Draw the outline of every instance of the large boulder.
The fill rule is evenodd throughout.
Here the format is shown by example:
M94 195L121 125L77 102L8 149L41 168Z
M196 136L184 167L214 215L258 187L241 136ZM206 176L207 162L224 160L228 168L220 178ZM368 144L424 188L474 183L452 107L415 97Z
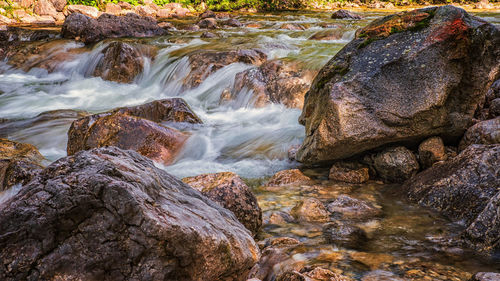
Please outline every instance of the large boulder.
M259 250L248 231L237 220L234 215L167 173L155 167L151 161L132 151L124 151L114 147L86 151L58 160L45 169L30 183L22 188L18 193L0 205L0 280L244 280L249 270L259 259Z
M94 148L108 146L116 146L122 149L130 149L136 151L145 156L160 163L167 165L172 163L177 155L180 151L188 136L178 130L158 124L149 120L116 112L118 113L106 114L80 119L73 122L68 132L68 138L67 151L68 155L72 155L81 150L88 150Z
M468 145L475 144L500 144L500 117L484 121L478 123L468 129L464 135L460 143L459 148L461 150L465 149Z
M189 55L188 55L191 68L191 72L187 75L185 80L183 81L186 88L194 88L200 85L207 77L225 66L235 63L242 63L258 65L262 64L267 59L267 55L262 51L254 49L242 49L244 50L230 51L223 51L203 50L197 51Z
M480 145L474 144L469 146L457 156L445 162L436 164L413 177L404 184L407 190L410 199L420 204L434 209L455 220L462 220L467 228L464 234L466 240L473 247L482 251L500 251L500 192L498 183L500 178L500 145Z
M155 101L141 105L114 109L108 112L86 116L73 122L68 132L68 140L67 151L69 156L79 151L104 146L117 146L123 149L132 149L160 163L170 164L182 147L188 136L175 129L160 124L175 124L181 122L191 124L203 123L191 110L185 101L179 98L173 98Z
M124 83L131 83L137 75L142 72L144 64L144 59L141 53L131 45L123 42L113 42L101 51L103 55L97 64L93 74L106 80Z
M255 196L250 189L237 174L229 172L222 172L224 173L204 174L193 177L183 178L182 181L201 192L205 196L218 203L225 208L233 212L240 222L255 235L259 230L262 224L262 213Z
M202 124L202 120L196 115L185 101L181 98L169 98L167 99L159 100L136 106L118 108L111 111L112 112L117 112L147 119L154 122L161 123L166 123L170 124L177 123Z
M30 144L16 142L1 138L0 139L0 192L7 189L16 184L27 184L42 168L41 162L44 158L34 146Z
M264 63L258 67L249 69L239 73L236 75L234 84L229 97L224 97L225 99L233 100L237 103L244 101L249 102L258 108L272 103L280 103L291 108L302 108L305 94L311 85L313 77L315 73L305 70L299 70L295 65L278 60L272 60Z
M360 19L364 18L362 16L347 10L339 9L332 14L331 18L334 19Z
M299 120L306 128L306 137L297 154L297 160L306 163L328 162L349 157L390 143L403 142L415 144L430 136L441 136L446 141L457 141L470 125L475 111L483 99L489 86L498 74L500 66L500 30L481 19L469 15L462 9L451 6L443 6L415 10L387 16L376 20L357 32L357 36L331 59L317 75L305 98L303 111Z
M65 20L61 31L63 37L73 39L77 38L87 44L94 43L107 38L134 37L147 37L158 36L167 34L167 31L160 27L154 19L147 17L142 17L133 13L129 13L124 16L117 16L109 14L102 14L97 20L79 13L72 13Z

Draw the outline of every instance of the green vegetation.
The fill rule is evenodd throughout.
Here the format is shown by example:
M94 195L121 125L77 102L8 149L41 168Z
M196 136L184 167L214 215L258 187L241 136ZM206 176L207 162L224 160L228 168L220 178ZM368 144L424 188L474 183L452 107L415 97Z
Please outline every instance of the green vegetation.
M300 0L204 0L206 1L198 0L153 0L154 3L161 6L165 4L174 2L183 4L185 6L190 6L194 8L202 7L203 6L215 11L228 11L246 8L252 8L266 10L282 10L306 8L312 1ZM118 3L120 0L69 0L69 4L77 4L98 7L104 7L106 3ZM121 1L136 5L142 4L140 0L121 0ZM344 0L337 1L327 0L320 0L321 3L336 2L343 2ZM202 5L203 2L206 5Z
M154 3L160 6L173 2L180 3L187 7L192 7L199 10L203 6L215 11L230 11L245 8L251 8L261 10L287 10L302 9L310 7L326 6L330 3L339 2L351 2L348 0L153 0ZM117 3L120 1L127 2L133 5L141 5L143 0L67 0L71 4L76 4L85 5L103 8L108 3ZM413 4L421 3L421 0L386 0L396 5ZM435 0L429 2L436 4L444 4L452 2L452 0ZM362 3L369 3L371 0L361 0ZM472 2L477 2L480 0L472 0Z

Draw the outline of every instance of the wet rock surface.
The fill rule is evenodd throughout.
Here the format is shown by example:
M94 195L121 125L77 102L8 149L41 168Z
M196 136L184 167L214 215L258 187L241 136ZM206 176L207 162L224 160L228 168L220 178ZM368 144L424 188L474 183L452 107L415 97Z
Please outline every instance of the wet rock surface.
M144 64L144 59L141 53L131 45L121 42L114 42L102 50L103 57L97 64L95 69L93 75L101 77L106 80L124 83L131 83L137 75L142 72Z
M184 85L188 88L193 88L199 86L205 79L207 77L223 67L233 63L241 62L242 63L258 65L262 64L267 58L267 57L263 51L252 49L244 49L246 50L230 51L213 51L209 50L199 51L189 55L189 59L191 67L191 71L184 82Z
M470 125L475 111L493 79L490 74L498 71L500 56L500 31L492 25L470 15L461 9L450 6L422 9L389 16L377 20L357 32L356 38L348 44L327 63L316 77L305 99L303 111L299 121L306 126L306 137L297 154L297 160L306 163L326 162L347 157L394 142L420 142L423 138L439 135L446 139L457 141ZM434 81L439 76L440 82Z
M89 44L97 42L107 38L134 37L147 37L158 36L167 34L167 31L158 26L156 20L148 17L142 17L136 14L130 13L124 16L117 16L109 14L104 14L95 19L92 18L79 13L73 13L67 17L62 27L61 33L64 38L77 39L87 44Z
M397 182L401 183L408 179L414 175L419 171L419 164L414 154L408 149L404 147L398 146L400 147L389 148L377 154L374 158L374 167L378 175L383 179L388 182Z
M341 9L334 12L331 17L333 19L361 19L362 17L362 16L352 12L345 10Z
M109 114L95 115L74 121L68 132L68 142L67 149L68 155L72 155L79 151L106 146L116 146L122 149L131 149L153 160L167 165L172 163L188 137L187 135L175 129L161 125L143 118L132 116L118 112Z
M155 167L152 162L136 153L110 147L91 150L58 160L44 170L28 185L22 188L19 193L0 205L1 266L0 273L1 280L39 279L52 280L60 278L71 280L125 280L151 278L151 280L218 280L222 278L229 280L244 280L247 273L259 258L259 250L249 233L236 219L234 215L167 173Z
M355 225L351 225L347 223L339 222L333 222L325 225L323 230L323 234L326 240L331 243L344 247L356 249L357 248L362 248L364 243L367 243L368 238L367 237L365 231Z
M292 64L277 60L273 60L264 63L258 67L247 70L236 75L234 85L229 96L225 100L231 100L238 104L246 102L248 98L255 107L262 107L271 103L280 103L292 108L300 108L303 106L304 96L310 86L314 72L305 70L300 70ZM246 97L248 91L252 91L251 97Z
M332 180L355 184L359 183L363 183L369 180L370 176L369 175L369 168L361 164L353 162L336 162L330 169L329 175L329 179Z
M197 24L200 28L205 29L214 29L218 28L217 23L217 21L213 18L207 18L200 20Z
M310 40L338 40L342 38L343 34L342 28L341 30L340 28L338 29L328 30L320 31L312 35L309 39Z
M137 117L144 118L157 123L180 123L201 124L202 120L196 115L185 101L181 98L167 98L169 99L158 100L148 103L136 106L125 107L112 110L111 112L117 112Z
M43 168L41 163L44 158L34 146L29 144L10 141L6 139L0 138L0 192L9 188L16 184L26 184Z
M159 123L163 123L169 125L174 125L179 123L196 124L202 123L201 119L195 114L183 99L177 98L172 98L152 102L141 105L119 108L103 113L96 114L84 117L74 121L71 126L68 132L68 154L71 155L78 151L101 146L114 144L116 146L121 145L130 149L137 149L159 161L165 163L169 163L182 146L187 136L174 129L160 125ZM139 132L144 129L144 134L138 134L143 138L134 140L134 134ZM114 127L123 123L124 127ZM158 141L156 148L154 145L155 140ZM137 130L137 132L127 131L129 130ZM130 124L124 124L130 121Z
M326 208L322 202L315 198L307 198L300 202L292 209L291 214L293 217L300 221L311 222L327 222L329 219L329 213Z
M285 170L277 172L277 173L267 181L266 185L269 186L278 186L291 184L293 183L297 184L299 183L303 183L307 182L311 180L308 176L304 175L299 169L293 169L289 170Z
M60 69L61 65L66 61L70 61L74 59L85 50L76 46L70 46L71 43L66 40L56 40L52 41L23 42L19 44L14 43L6 49L5 56L9 65L15 68L21 69L24 71L29 71L34 68L39 68L47 70L47 72L51 73Z
M94 71L94 76L99 76L106 80L124 83L131 83L137 75L142 72L144 64L144 60L140 52L129 44L120 42L114 42L102 50L103 57L98 63Z
M480 273L476 273L470 280L471 281L489 281L500 280L500 273L486 272L478 272Z
M430 167L436 162L447 160L446 149L442 140L440 137L433 137L424 141L420 144L418 148L418 152L420 163L423 169Z
M361 200L345 195L340 195L332 202L327 206L328 210L333 213L339 213L345 218L365 219L378 216L382 214L382 211L371 203Z
M480 122L469 128L464 135L460 143L459 148L461 150L472 144L500 144L500 117L498 117L493 119Z
M152 102L141 105L114 109L109 112L87 116L74 121L69 129L67 149L69 156L81 150L86 150L91 148L112 145L125 149L132 149L160 163L170 164L182 147L188 136L173 128L161 125L160 123L174 126L180 124L197 124L202 123L201 119L193 113L185 101L179 98L172 98Z
M182 181L192 187L198 190L204 195L228 210L232 211L240 222L255 235L259 230L262 224L262 212L254 195L250 189L237 174L226 172L225 173L205 174L193 177L183 178Z
M499 236L500 222L498 214L500 206L498 184L498 180L500 176L500 145L470 145L456 157L445 162L437 164L408 180L404 185L407 190L410 199L422 205L430 207L456 220L463 220L467 228L464 234L467 242L473 247L479 250L492 252L500 250Z

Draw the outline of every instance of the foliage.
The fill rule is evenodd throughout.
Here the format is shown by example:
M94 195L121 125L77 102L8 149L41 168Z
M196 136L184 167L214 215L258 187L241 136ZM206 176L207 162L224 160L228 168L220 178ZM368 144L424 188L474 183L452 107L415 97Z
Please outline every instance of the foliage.
M253 8L267 10L281 10L305 8L310 1L302 0L153 0L154 3L160 6L168 3L175 2L180 3L186 6L190 6L195 7L199 6L204 2L209 9L217 11L229 11L244 8ZM69 4L76 4L104 8L107 2L116 3L120 1L127 2L133 5L137 5L141 4L142 0L68 0ZM323 1L330 1L328 0L320 0Z

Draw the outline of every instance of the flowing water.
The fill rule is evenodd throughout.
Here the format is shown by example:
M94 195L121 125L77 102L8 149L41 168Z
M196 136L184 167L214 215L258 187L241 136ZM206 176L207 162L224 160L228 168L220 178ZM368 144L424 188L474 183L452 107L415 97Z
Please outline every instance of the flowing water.
M325 173L314 171L317 180L316 184L293 186L272 189L260 186L264 179L278 171L295 167L299 164L288 159L287 152L290 147L301 143L305 130L297 121L300 111L275 104L257 108L252 105L250 93L242 93L243 97L230 104L220 105L220 97L223 91L232 85L236 74L254 66L236 63L223 67L209 76L197 87L187 90L182 83L190 71L189 54L198 50L223 50L256 48L264 51L270 59L275 58L297 63L301 68L317 71L339 50L354 37L355 30L384 13L364 12L365 19L360 21L331 20L328 13L312 12L265 14L238 17L244 23L260 23L260 28L227 28L214 31L220 38L208 39L200 38L201 32L174 31L170 36L144 39L124 39L131 44L151 46L158 50L154 60L145 57L145 69L131 84L123 84L106 81L91 75L100 57L102 51L112 40L103 41L92 47L66 40L55 40L53 48L46 52L54 56L62 52L73 53L51 73L41 68L34 68L26 72L0 61L0 137L36 145L49 163L66 155L67 131L72 121L86 112L95 113L118 107L141 104L149 101L177 96L184 98L205 124L198 126L181 128L192 135L173 165L160 167L180 178L211 172L232 171L247 179L256 193L266 218L274 211L289 211L299 201L308 197L315 197L327 202L342 193L372 202L383 210L383 217L355 222L368 233L370 242L355 251L336 246L325 242L321 233L321 225L291 223L279 226L266 224L258 239L286 236L298 239L303 244L290 250L290 259L282 264L293 268L298 262L340 270L356 279L369 271L381 269L412 279L406 272L409 268L423 272L423 276L431 276L429 280L466 280L472 271L500 269L499 261L478 257L450 242L461 228L460 223L451 223L432 213L401 201L402 196L392 193L400 188L373 183L364 185L339 185L324 180ZM341 24L342 34L341 39L326 41L307 40L316 32L334 27ZM280 29L282 23L297 23L306 26L306 30L296 31ZM479 15L496 24L500 24L500 14L486 13ZM173 23L179 26L189 24L188 20Z

